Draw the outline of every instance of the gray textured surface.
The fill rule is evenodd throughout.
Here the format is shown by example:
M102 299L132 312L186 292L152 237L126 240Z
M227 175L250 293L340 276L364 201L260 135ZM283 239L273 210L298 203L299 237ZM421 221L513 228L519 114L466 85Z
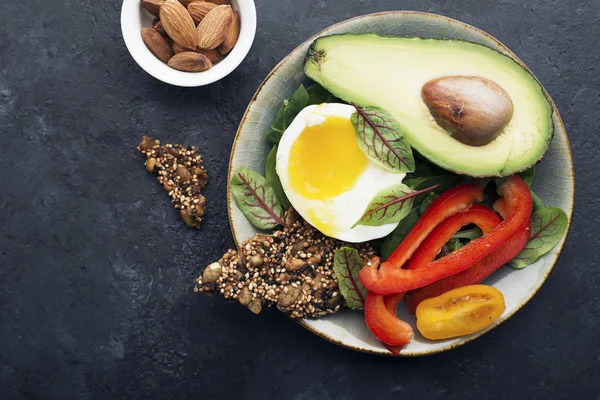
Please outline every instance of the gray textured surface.
M179 89L159 83L136 66L123 45L118 23L120 3L111 0L2 2L0 6L0 216L0 398L82 398L260 398L321 399L378 398L599 398L600 322L596 213L599 207L598 192L600 83L597 76L600 42L600 3L593 1L377 1L258 1L259 28L254 46L245 62L227 79L205 88ZM385 359L351 352L325 342L271 309L257 318L241 308L192 293L192 282L198 271L233 244L226 220L225 177L229 153L236 127L252 94L269 70L302 40L331 23L359 14L388 9L414 9L445 14L482 28L509 46L540 78L560 108L573 147L577 177L577 193L573 227L558 266L533 301L506 323L473 343L444 354L418 359ZM142 158L134 149L143 134L201 147L211 179L206 192L210 211L201 231L190 231L180 222L165 193L142 168Z

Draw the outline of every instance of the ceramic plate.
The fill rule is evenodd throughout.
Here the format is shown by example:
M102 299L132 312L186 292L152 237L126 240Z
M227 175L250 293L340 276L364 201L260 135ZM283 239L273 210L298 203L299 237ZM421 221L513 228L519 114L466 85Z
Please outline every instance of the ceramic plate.
M305 53L312 41L319 36L342 33L373 33L396 36L415 36L427 38L459 39L484 45L507 55L522 64L512 52L494 38L482 31L461 22L433 14L400 11L366 15L338 23L326 29L304 42L276 66L257 91L242 120L233 145L229 169L229 182L233 171L244 166L264 174L264 163L271 146L264 137L283 101L290 96L299 84L308 82L302 70ZM412 342L403 348L401 355L408 356L424 355L448 350L468 342L484 334L505 321L529 301L545 281L555 264L566 238L566 232L560 243L552 250L534 264L518 272L504 266L485 282L494 286L504 294L506 301L506 308L502 316L485 330L461 338L435 342L424 339L416 330L415 318L407 313L403 307L399 307L400 318L411 323L416 332ZM555 206L564 210L571 221L574 197L574 179L571 154L568 139L558 112L554 107L554 137L548 152L537 168L534 189L543 199L547 206ZM303 326L318 335L332 342L355 350L385 355L389 353L372 335L364 322L363 313L345 309L338 313L322 319L297 321ZM228 188L228 204L231 227L236 242L240 243L257 232L236 206Z

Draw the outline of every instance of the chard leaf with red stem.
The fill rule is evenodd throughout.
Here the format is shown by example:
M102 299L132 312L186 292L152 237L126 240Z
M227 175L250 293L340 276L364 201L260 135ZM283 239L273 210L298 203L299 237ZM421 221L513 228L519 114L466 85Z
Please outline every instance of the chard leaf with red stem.
M359 273L364 265L363 261L356 249L348 247L342 247L335 252L334 259L334 270L338 283L339 289L347 304L350 308L359 310L364 308L364 304L367 293L367 289L362 284L359 278Z
M411 147L404 136L404 129L394 117L382 109L375 107L366 107L362 108L354 105L356 110L351 117L351 121L354 127L359 146L369 159L381 167L394 172L410 172L415 170L415 163Z
M360 219L355 225L379 226L398 222L405 218L411 210L413 206L414 198L419 195L432 190L438 187L438 185L434 185L424 189L416 191L411 190L409 187L403 184L395 184L378 192L371 201Z
M277 227L278 225L285 226L284 215L283 209L273 189L267 182L265 178L256 172L244 167L241 167L234 172L231 182L231 186L232 194L239 208L249 221L258 229L267 230Z
M551 250L561 239L568 225L568 217L561 209L554 207L549 207L534 212L531 216L531 235L529 241L521 252L513 259L508 264L515 269L521 269L535 262L542 256Z

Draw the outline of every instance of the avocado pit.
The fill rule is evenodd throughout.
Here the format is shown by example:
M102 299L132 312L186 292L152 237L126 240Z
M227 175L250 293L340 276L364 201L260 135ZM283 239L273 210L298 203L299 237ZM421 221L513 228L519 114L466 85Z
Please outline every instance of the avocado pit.
M421 88L421 95L424 102L437 123L459 141L472 146L483 146L493 141L511 120L513 113L513 103L507 92L496 83L485 78L473 76L448 76L430 80Z

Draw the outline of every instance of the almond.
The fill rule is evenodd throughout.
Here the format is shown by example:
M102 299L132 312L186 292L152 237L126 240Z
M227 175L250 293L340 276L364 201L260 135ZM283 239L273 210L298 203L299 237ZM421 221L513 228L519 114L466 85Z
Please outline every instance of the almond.
M166 31L165 31L161 21L157 18L156 17L153 21L153 28L159 31L161 34L167 36Z
M197 27L198 37L198 47L205 49L213 49L219 46L225 39L228 33L233 17L231 6L227 5L221 5L211 9Z
M174 42L171 47L174 54L177 54L190 51L191 50L187 49L175 42Z
M159 12L161 4L165 1L163 0L140 0L141 6L151 14L157 17L159 16Z
M231 4L230 0L207 0L218 5L229 5Z
M230 25L230 28L222 44L218 48L219 52L224 55L228 53L232 50L236 43L239 37L240 31L240 19L238 11L234 11L232 21Z
M198 24L206 15L210 11L217 6L216 4L204 1L194 1L187 6L187 9L196 24Z
M188 7L189 4L195 1L198 1L196 0L179 0L179 1L184 7Z
M213 65L219 62L223 59L223 55L218 51L214 49L203 49L197 48L195 51L206 56L211 62Z
M160 19L165 30L171 39L182 46L189 49L193 49L197 47L198 36L195 30L195 25L192 18L183 5L178 0L165 0L160 7Z
M143 28L141 32L142 38L144 42L150 51L158 58L166 64L173 55L172 49L164 38L157 29L151 28Z
M210 60L213 65L219 62L223 59L223 55L216 50L212 49L205 49L195 48L194 52L202 54L206 56ZM172 44L172 50L174 54L177 54L190 51L190 50L184 48L176 43Z
M204 55L199 53L189 51L174 55L168 62L169 66L175 69L186 72L199 72L204 71L212 67L211 61Z

